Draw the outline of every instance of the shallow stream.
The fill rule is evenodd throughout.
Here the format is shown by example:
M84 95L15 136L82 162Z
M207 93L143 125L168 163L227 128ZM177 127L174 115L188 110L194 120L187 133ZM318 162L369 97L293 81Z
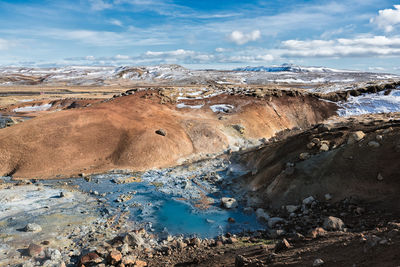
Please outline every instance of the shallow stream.
M266 228L257 219L253 212L247 214L241 206L233 209L225 209L220 206L220 197L232 197L229 192L224 190L224 185L232 179L246 172L241 167L232 165L228 168L222 160L211 160L196 164L160 170L153 170L138 174L104 174L91 176L91 182L84 179L71 180L82 190L98 196L105 208L101 211L105 214L117 214L123 212L129 212L130 219L138 226L143 226L148 230L163 235L178 235L206 237L213 237L227 232L236 233L244 231L253 231ZM228 218L233 218L234 222L228 222Z

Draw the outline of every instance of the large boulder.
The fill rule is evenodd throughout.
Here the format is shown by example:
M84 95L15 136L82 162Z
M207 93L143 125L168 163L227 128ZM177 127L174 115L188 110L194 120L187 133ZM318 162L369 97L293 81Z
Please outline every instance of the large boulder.
M365 133L362 131L358 131L351 133L349 136L348 140L348 144L353 144L360 141L361 140L365 137Z
M338 231L343 231L345 226L342 220L339 218L331 216L330 216L326 218L325 219L323 223L323 228L327 230Z

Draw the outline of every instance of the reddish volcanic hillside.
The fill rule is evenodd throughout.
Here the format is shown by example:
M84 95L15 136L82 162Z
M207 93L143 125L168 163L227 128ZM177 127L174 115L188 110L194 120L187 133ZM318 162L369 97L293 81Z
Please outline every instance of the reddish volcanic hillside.
M200 158L209 153L222 153L226 148L258 144L260 138L269 138L279 131L295 127L307 127L334 114L336 108L334 104L319 100L310 96L292 96L270 97L266 100L247 96L237 96L221 95L201 100L184 100L186 105L202 104L201 108L178 108L172 103L162 104L160 92L148 91L113 99L106 102L95 104L89 107L71 109L45 114L33 119L0 131L0 175L11 175L15 178L53 178L84 173L100 172L112 169L120 169L143 170L149 168L176 165L187 160ZM211 111L210 106L217 104L228 104L233 107L228 113ZM165 132L165 136L156 133L160 128Z

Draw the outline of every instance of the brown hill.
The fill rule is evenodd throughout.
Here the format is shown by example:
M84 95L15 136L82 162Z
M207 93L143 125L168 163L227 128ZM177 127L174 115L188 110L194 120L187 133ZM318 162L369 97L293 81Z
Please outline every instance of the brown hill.
M15 178L52 178L75 175L79 173L87 173L100 172L112 169L123 169L142 170L150 168L163 167L179 164L186 160L200 158L209 153L221 153L230 146L235 147L245 144L249 140L255 143L261 138L269 138L279 131L296 127L307 127L333 115L336 109L335 105L310 96L296 96L270 97L268 100L245 96L222 95L201 100L185 100L185 104L190 105L201 103L202 107L198 109L186 108L178 108L172 103L162 104L159 93L147 91L117 98L107 102L94 104L89 107L71 109L45 114L15 126L0 130L0 175L11 175ZM228 113L219 112L215 113L209 107L215 104L230 104L235 108ZM160 129L166 132L165 137L155 132Z

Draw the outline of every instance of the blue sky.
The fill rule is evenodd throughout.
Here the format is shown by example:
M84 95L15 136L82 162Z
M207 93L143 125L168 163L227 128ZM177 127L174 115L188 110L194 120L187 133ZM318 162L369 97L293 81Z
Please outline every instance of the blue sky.
M135 65L178 64L194 68L212 68L227 69L239 66L275 65L284 63L400 73L400 1L373 0L321 1L306 0L302 1L284 0L273 1L201 0L67 0L50 1L22 0L0 1L0 65L48 66L59 65Z

